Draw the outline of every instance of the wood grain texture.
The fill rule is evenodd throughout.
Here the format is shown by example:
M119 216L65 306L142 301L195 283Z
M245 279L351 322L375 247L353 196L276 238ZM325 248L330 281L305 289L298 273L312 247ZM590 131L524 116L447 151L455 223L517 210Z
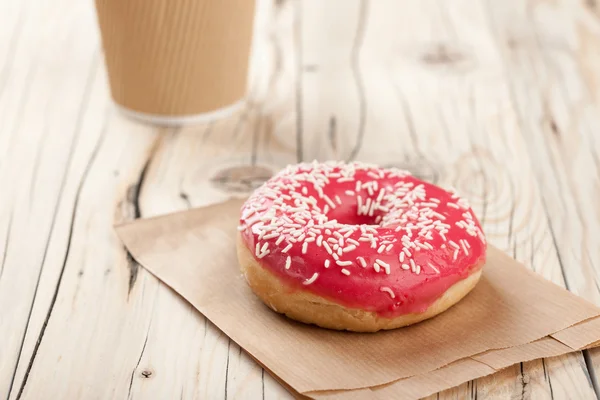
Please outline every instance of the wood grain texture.
M55 1L0 2L0 343L0 395L8 399L83 398L283 399L291 396L231 341L190 306L132 260L111 230L114 223L210 204L247 193L284 165L301 160L354 159L405 168L437 184L454 186L469 198L491 242L549 279L600 305L600 38L600 15L594 2L563 0L544 1L426 0L415 2L352 0L259 1L248 107L230 118L202 126L161 129L126 120L111 107L92 2ZM596 398L600 369L600 352L595 350L517 365L436 395L431 398Z

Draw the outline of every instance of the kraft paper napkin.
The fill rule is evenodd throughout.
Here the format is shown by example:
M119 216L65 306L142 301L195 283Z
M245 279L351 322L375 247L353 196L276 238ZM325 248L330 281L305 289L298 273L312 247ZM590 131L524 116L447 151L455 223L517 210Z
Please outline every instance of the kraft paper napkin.
M267 308L253 295L240 272L235 251L235 239L241 200L231 200L224 203L154 218L138 220L117 227L117 232L131 254L138 262L181 295L292 390L314 398L371 398L378 396L420 397L496 371L518 362L575 350L600 340L600 309L531 272L497 249L490 247L483 277L475 289L458 304L437 317L410 327L373 334L365 334L331 331L291 321ZM541 346L536 341L547 339L560 345Z

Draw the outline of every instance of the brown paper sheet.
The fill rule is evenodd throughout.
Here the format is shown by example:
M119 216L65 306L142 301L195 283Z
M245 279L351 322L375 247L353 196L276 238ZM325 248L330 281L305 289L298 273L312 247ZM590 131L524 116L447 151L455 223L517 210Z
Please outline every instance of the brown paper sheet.
M552 335L551 335L554 339L558 340L573 349L580 349L588 347L600 339L597 334L600 329L600 318L594 318L576 325L567 330L563 330Z
M405 398L409 397L422 398L465 382L485 376L521 362L525 362L537 359L563 355L575 350L552 337L557 335L569 341L576 340L582 332L585 337L600 336L600 330L597 324L600 318L598 317L580 323L557 333L527 344L498 350L492 350L457 361L434 371L412 377L406 378L384 385L367 389L344 391L314 392L308 394L313 398L321 400L350 399ZM590 346L589 344L576 349L582 349Z
M329 395L347 398L376 393L410 398L419 392L438 391L493 372L502 361L490 361L489 350L516 348L557 333L559 341L577 344L576 334L565 332L566 328L586 331L586 343L600 338L600 330L592 318L600 315L600 309L531 272L497 249L490 247L482 279L475 289L457 305L435 318L407 328L373 334L362 334L331 331L291 321L269 310L252 294L239 270L235 253L235 235L241 200L233 200L217 205L125 224L118 227L117 232L135 259L146 268L181 295L270 371L297 392L317 397L316 391L347 391ZM542 350L526 347L515 354L503 354L507 362L514 363L544 354ZM576 325L583 321L589 322L590 329ZM569 351L578 346L560 349Z

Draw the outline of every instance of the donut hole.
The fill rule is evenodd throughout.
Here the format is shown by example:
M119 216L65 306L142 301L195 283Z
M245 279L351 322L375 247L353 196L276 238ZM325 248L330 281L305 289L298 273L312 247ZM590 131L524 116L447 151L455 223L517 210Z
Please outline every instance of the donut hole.
M339 223L347 225L367 225L380 226L379 222L383 216L383 212L379 211L374 212L371 216L362 214L358 214L358 203L350 204L343 204L335 208L330 210L325 214L328 220L337 220Z

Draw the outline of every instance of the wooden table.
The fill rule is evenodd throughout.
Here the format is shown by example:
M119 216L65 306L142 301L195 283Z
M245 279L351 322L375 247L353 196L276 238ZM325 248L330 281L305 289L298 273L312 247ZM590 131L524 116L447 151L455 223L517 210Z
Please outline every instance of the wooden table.
M164 130L125 119L111 105L92 1L0 1L0 13L0 399L154 399L289 398L289 394L211 323L128 257L112 228L115 223L218 202L256 187L276 169L299 160L354 159L407 168L420 177L457 187L474 205L490 241L547 278L600 305L600 6L593 0L510 0L286 1L260 1L251 75L251 100L247 109L229 118L203 126ZM439 394L439 398L596 398L600 351L584 352L525 363Z

